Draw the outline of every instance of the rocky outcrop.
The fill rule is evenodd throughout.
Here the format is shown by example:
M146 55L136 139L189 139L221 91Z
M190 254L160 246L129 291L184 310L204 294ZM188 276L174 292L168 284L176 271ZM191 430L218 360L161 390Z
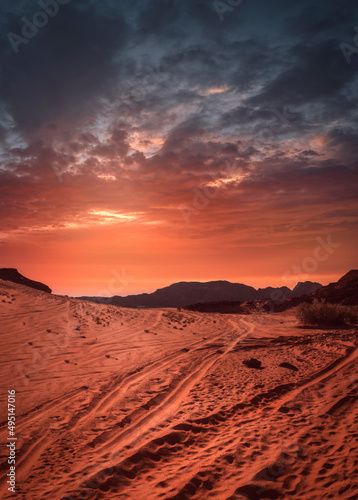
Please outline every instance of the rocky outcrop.
M336 282L330 283L329 285L320 287L319 289L312 293L289 299L284 301L276 302L272 301L268 306L272 312L280 312L295 307L303 302L308 303L312 303L316 300L332 304L339 304L353 306L358 306L358 270L351 270Z
M308 281L304 281L306 282L298 282L296 286L293 289L289 297L292 298L298 297L316 292L319 289L323 287L320 283Z
M258 369L262 369L261 362L255 358L251 358L246 360L245 361L244 359L243 364L250 368Z
M351 270L336 282L330 284L321 288L312 295L319 300L323 300L331 304L338 303L346 305L358 305L358 270Z
M7 281L20 284L38 290L49 293L53 292L48 286L40 282L34 281L29 279L22 275L14 268L0 268L0 279Z

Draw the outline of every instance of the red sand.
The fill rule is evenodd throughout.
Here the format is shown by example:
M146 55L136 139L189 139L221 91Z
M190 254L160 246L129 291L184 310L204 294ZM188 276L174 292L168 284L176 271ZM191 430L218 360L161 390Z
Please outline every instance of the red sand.
M18 499L133 499L137 500L178 499L217 499L221 500L275 498L304 500L341 499L358 499L358 407L357 332L353 330L327 331L299 328L293 312L249 316L208 314L172 310L132 310L50 295L0 280L1 423L0 498L14 498L7 488L8 465L6 407L7 390L16 389L16 487ZM263 370L248 368L241 362L250 357L261 360ZM297 371L279 365L285 362L295 365Z

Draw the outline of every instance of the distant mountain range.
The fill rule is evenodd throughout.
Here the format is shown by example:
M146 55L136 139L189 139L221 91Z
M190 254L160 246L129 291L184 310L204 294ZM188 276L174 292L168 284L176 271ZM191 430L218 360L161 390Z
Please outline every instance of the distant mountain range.
M183 307L199 302L222 301L249 301L253 300L286 299L300 296L304 294L311 293L321 288L321 284L308 281L302 283L298 283L292 290L285 286L277 288L269 287L256 289L250 286L238 283L231 283L227 281L213 281L205 283L195 282L181 282L159 289L152 293L145 293L137 295L130 295L125 297L115 296L109 298L101 297L79 297L82 299L97 302L132 308L141 307L151 308L168 307Z
M245 311L251 308L250 301L264 301L270 310L270 302L275 304L274 310L278 312L295 306L302 302L311 302L315 299L329 303L338 303L348 305L358 305L358 270L351 270L337 281L326 286L310 281L300 282L291 290L287 287L274 288L270 287L256 289L247 285L225 281L214 281L205 283L197 282L180 282L157 290L149 294L130 295L125 297L118 296L110 297L78 297L81 299L101 303L133 308L142 307L150 308L169 307L188 307L194 310L210 311L235 312ZM22 275L14 268L0 268L0 280L9 281L51 294L51 290L46 284L29 279Z
M49 293L53 292L48 286L40 282L34 281L25 277L19 273L17 269L13 268L0 268L0 279L27 286L31 288Z
M330 284L319 289L309 296L313 298L321 301L323 300L328 303L337 303L347 305L358 305L358 270L351 270L336 282Z

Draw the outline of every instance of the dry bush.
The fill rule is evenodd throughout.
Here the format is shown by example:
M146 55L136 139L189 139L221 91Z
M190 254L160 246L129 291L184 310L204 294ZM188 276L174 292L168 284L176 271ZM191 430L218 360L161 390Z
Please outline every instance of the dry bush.
M345 306L340 304L330 304L316 300L311 304L303 303L298 306L297 313L297 317L304 325L321 326L326 326L331 327L357 323L357 308L349 306Z

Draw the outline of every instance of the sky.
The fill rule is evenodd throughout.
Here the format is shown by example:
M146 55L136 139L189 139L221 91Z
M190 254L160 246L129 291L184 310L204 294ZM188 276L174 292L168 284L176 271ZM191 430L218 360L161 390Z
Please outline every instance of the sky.
M27 277L47 283L55 293L74 295L124 295L151 291L178 281L226 280L256 286L293 286L299 281L333 282L357 265L357 174L358 6L353 1L213 0L115 0L3 1L0 6L0 267L14 267Z

